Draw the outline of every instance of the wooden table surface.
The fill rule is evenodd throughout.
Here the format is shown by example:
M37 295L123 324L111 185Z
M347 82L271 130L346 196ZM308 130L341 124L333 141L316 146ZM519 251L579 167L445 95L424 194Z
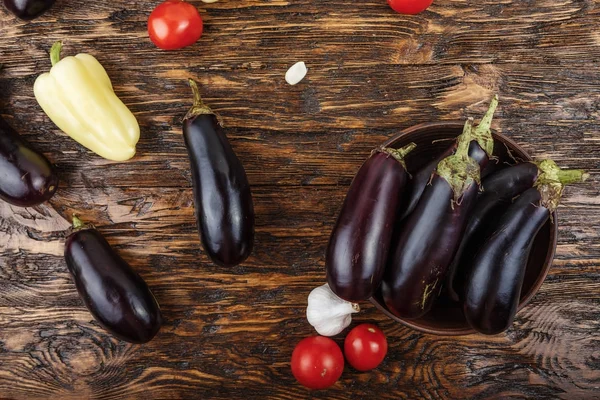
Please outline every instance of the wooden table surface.
M22 23L0 9L0 109L3 116L56 164L61 176L61 189L48 204L22 210L0 201L0 398L21 399L118 398L281 399L466 399L508 398L549 399L600 399L600 195L597 182L600 163L600 0L436 0L428 11L413 17L393 13L383 0L352 1L328 0L222 0L213 4L192 1L202 12L206 31L198 44L177 52L159 52L147 38L146 20L158 0L105 1L58 0L52 11L31 23ZM554 266L540 291L507 333L496 336L439 337L411 330L391 321L367 303L353 322L375 322L384 329L390 344L389 355L374 372L358 373L347 366L340 381L328 391L310 392L296 383L290 371L290 355L297 341L315 333L304 317L308 291L324 282L324 253L330 232L350 181L372 148L403 128L422 122L479 117L496 91L502 99L493 128L519 142L536 157L550 157L565 167L585 168L593 175L588 182L567 189L559 213L560 234ZM205 101L222 115L230 140L248 172L257 212L255 253L243 265L230 269L213 266L201 249L195 223L188 158L181 135L181 120L191 102L186 77L200 82ZM97 157L57 130L36 103L32 89L36 76L50 68L47 52L55 40L65 40L64 54L91 53L105 66L119 96L135 113L143 130L136 157L128 162L112 163ZM116 340L97 325L79 299L61 254L73 212L92 222L147 281L162 307L166 322L153 342L139 346ZM308 77L295 87L282 79L287 68L300 59L308 64Z

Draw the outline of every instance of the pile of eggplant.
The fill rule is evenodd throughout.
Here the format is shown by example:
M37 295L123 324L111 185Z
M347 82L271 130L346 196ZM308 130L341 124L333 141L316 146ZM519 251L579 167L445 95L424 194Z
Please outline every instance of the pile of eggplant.
M387 308L400 319L415 319L426 316L443 290L454 300L461 303L466 320L471 327L484 334L497 334L509 328L516 314L530 253L535 237L557 207L566 184L584 181L588 175L580 170L562 170L551 160L519 163L487 175L481 173L494 157L494 141L490 127L499 100L496 95L478 126L474 126L472 117L466 121L462 134L437 158L418 171L408 171L403 158L416 147L413 143L399 150L386 148L377 149L361 167L351 185L331 235L326 254L327 282L335 294L347 301L357 302L369 299L379 290Z

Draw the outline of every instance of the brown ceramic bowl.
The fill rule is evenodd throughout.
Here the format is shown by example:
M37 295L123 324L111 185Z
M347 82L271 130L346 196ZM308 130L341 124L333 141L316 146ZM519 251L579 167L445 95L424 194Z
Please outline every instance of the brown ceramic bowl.
M418 147L405 158L408 171L415 171L440 155L450 144L452 139L458 136L462 131L464 122L437 122L417 125L404 130L386 142L384 146L394 148L399 148L411 142L415 142ZM459 303L455 302L444 296L440 297L430 312L421 318L408 320L400 318L392 314L386 307L379 291L370 301L389 317L409 327L428 333L443 335L462 335L476 333L467 323ZM542 228L535 239L527 268L519 306L520 311L532 298L536 294L546 277L554 257L557 240L557 225L548 221ZM507 150L508 148L513 157L521 161L532 159L519 145L503 135L493 133L495 142L494 155L498 157L498 162L491 161L485 170L484 175L507 167L506 161L514 163ZM556 213L553 213L553 221L557 221Z

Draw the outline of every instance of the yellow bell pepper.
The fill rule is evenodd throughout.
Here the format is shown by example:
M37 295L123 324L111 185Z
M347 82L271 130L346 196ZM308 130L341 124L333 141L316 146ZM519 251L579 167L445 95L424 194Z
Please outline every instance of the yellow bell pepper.
M80 54L60 60L61 42L57 42L52 47L50 54L52 65L50 72L40 75L36 80L34 86L35 97L44 111L61 130L85 147L108 160L123 161L133 157L140 133L138 122L132 113L114 93L110 79L102 66L92 55Z

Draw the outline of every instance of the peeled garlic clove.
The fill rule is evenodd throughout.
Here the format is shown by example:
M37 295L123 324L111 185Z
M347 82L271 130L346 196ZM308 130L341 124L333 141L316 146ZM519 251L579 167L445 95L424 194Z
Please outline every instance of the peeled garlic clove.
M214 3L218 1L219 0L201 0L205 3Z
M307 68L304 62L298 62L289 68L285 75L285 79L288 84L293 85L298 83L306 76L307 72Z
M306 313L308 322L313 326L320 335L325 336L333 336L340 333L351 324L351 314L361 311L359 305L355 303L348 302L340 298L330 290L328 283L312 290L308 297L308 305Z

